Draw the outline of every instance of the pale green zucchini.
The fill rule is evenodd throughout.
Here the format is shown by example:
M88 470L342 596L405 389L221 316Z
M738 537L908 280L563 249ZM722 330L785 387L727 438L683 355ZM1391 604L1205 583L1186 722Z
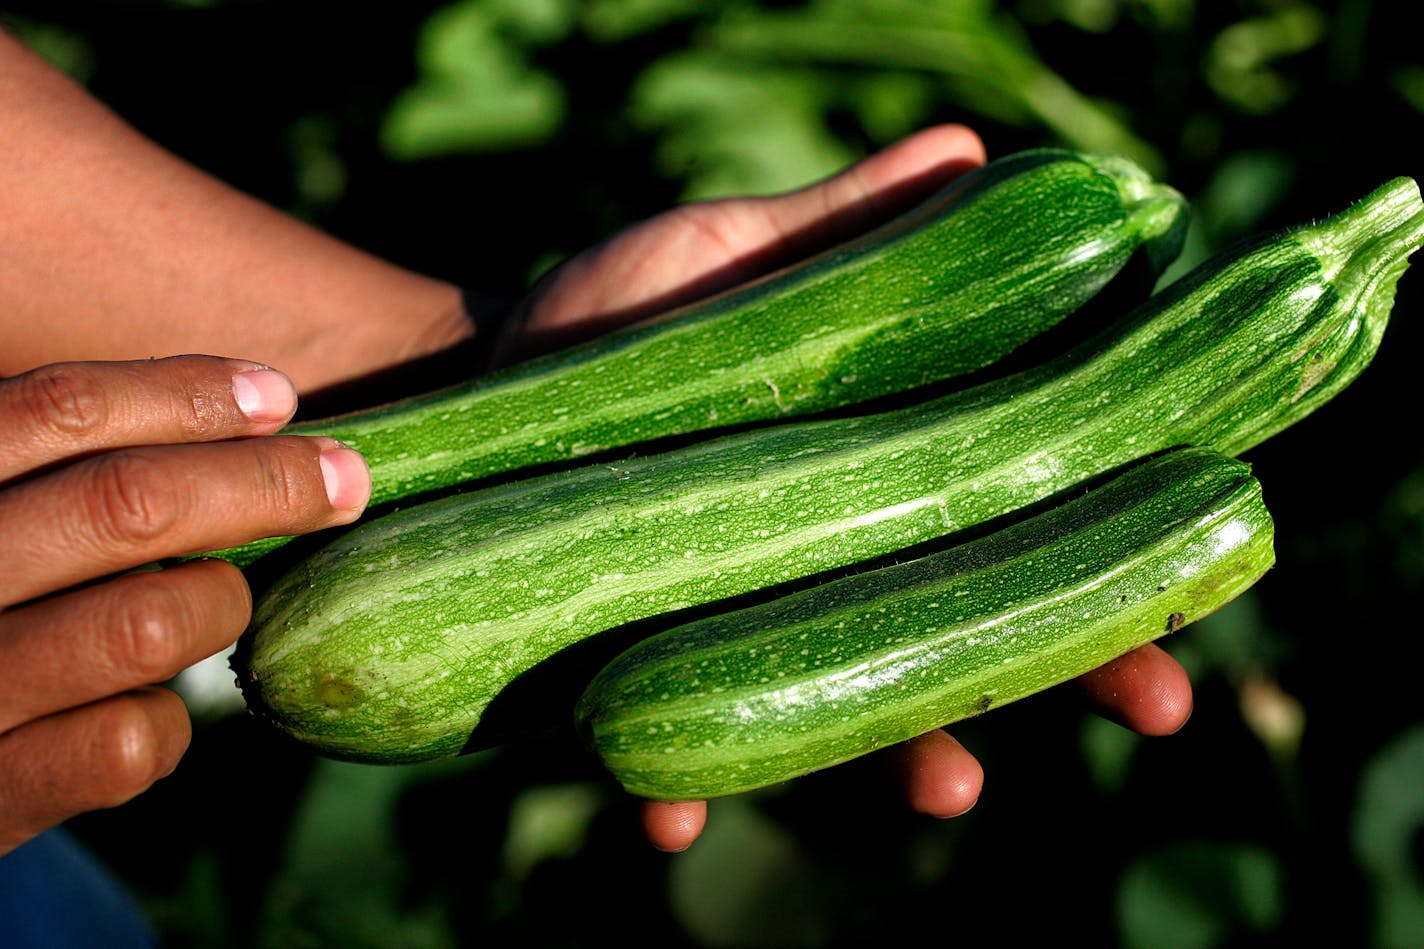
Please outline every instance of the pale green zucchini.
M512 700L577 643L624 624L836 569L984 523L1175 445L1201 445L1234 456L1308 414L1351 382L1371 360L1386 324L1396 282L1424 235L1424 207L1413 181L1397 178L1343 214L1223 253L1154 297L1102 335L1037 368L921 404L860 417L792 422L698 443L676 451L528 479L419 505L360 526L296 565L259 598L238 670L251 706L277 726L328 754L366 760L411 762L500 741L549 706Z
M658 320L533 360L453 388L358 413L294 426L292 433L329 435L362 452L372 470L373 506L529 466L552 463L666 436L823 411L966 373L989 365L1084 305L1142 248L1153 271L1175 259L1186 225L1183 197L1123 158L1037 149L1004 157L960 179L921 205L876 230L759 281L667 314ZM283 542L273 538L220 554L243 565Z
M1146 461L1097 490L988 536L911 562L868 571L769 602L678 627L636 644L602 670L584 693L576 712L579 731L617 780L633 794L664 800L704 799L758 788L840 763L1057 685L1212 612L1253 584L1273 564L1273 524L1247 465L1204 449L1182 449Z

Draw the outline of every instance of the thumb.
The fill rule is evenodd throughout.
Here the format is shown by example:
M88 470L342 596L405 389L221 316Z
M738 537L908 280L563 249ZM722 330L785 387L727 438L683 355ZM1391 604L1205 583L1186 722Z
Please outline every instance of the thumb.
M943 125L924 129L852 165L827 179L782 195L743 200L749 213L754 210L764 218L768 232L779 236L775 253L782 259L769 262L775 267L868 230L917 204L959 176L986 163L984 144L972 130L960 125Z
M623 231L603 243L568 260L546 276L525 301L510 324L498 362L559 347L683 305L740 284L843 241L889 219L985 161L985 148L976 134L964 126L944 125L924 129L824 180L792 192L764 197L719 199L682 205Z

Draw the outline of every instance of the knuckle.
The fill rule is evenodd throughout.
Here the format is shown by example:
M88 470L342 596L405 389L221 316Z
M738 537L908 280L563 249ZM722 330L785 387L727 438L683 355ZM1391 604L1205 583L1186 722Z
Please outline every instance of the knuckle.
M179 673L186 666L229 645L245 630L251 614L251 591L243 574L230 563L214 560L179 565L156 572L130 575L125 583L110 585L115 599L106 612L108 623L97 632L104 640L97 645L102 655L106 655L116 681L137 685L162 682Z
M261 489L260 503L277 520L285 521L311 506L307 501L311 493L315 458L308 449L303 449L294 444L274 440L267 446L273 450L261 450L257 456Z
M139 451L127 451L101 455L91 462L88 489L84 494L88 502L86 513L100 540L127 546L155 539L176 524L183 512L183 500L179 484L158 461Z
M75 364L56 364L31 371L13 380L15 398L21 414L38 431L69 438L90 435L104 427L110 416L110 407L103 387L92 373Z
M231 430L235 421L236 406L230 391L230 382L219 391L201 370L206 367L200 365L187 367L193 377L186 380L187 384L172 394L171 412L179 427L189 440L204 440L217 433ZM194 357L168 357L172 359L190 360Z
M171 677L182 664L183 647L192 612L186 599L168 584L148 583L133 589L121 602L114 630L115 640L110 647L116 651L113 660L125 679L138 683L156 682Z
M225 412L210 399L201 393L191 393L183 398L174 398L171 408L172 415L186 440L200 440L221 429L228 420Z

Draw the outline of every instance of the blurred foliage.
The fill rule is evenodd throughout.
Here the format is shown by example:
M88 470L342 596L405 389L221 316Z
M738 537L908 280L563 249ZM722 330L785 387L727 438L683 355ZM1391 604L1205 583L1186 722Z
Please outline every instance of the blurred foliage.
M707 833L686 855L655 854L639 838L634 809L565 736L428 768L372 769L312 760L238 715L203 721L180 772L132 804L73 824L138 890L172 946L318 946L586 945L612 938L668 946L837 946L915 938L1057 940L1069 931L1091 945L1203 946L1316 942L1397 947L1424 942L1424 742L1410 650L1424 573L1424 453L1412 429L1424 283L1408 275L1376 366L1327 408L1249 455L1277 519L1279 566L1246 597L1166 644L1192 671L1198 700L1191 724L1173 739L1144 739L1087 715L1070 695L1045 694L954 729L986 765L985 797L971 814L943 823L907 815L872 761L713 805ZM924 124L960 120L980 130L994 155L1049 142L1131 154L1190 196L1195 218L1180 270L1246 234L1328 214L1391 176L1421 172L1412 134L1424 114L1424 74L1409 4L1311 0L761 0L419 0L370 13L328 0L20 0L2 16L25 40L159 142L228 181L399 263L512 298L542 266L682 199L782 190L814 180Z
M1123 946L1147 949L1202 949L1241 940L1242 936L1267 933L1279 925L1283 902L1283 873L1278 857L1262 847L1233 842L1193 841L1164 847L1128 865L1118 892L1118 910Z
M1424 874L1421 870L1420 848L1424 838L1424 764L1424 725L1416 725L1382 748L1368 763L1360 779L1360 787L1353 814L1352 841L1359 863L1372 881L1377 927L1374 934L1377 945L1393 947L1417 946L1424 931Z
M565 103L563 84L554 76L531 67L524 53L524 44L547 45L563 38L570 28L571 5L560 0L529 0L491 3L486 0L467 0L436 11L422 26L417 43L417 62L421 77L390 104L381 136L387 152L399 159L417 159L487 148L539 144L548 140L563 122Z

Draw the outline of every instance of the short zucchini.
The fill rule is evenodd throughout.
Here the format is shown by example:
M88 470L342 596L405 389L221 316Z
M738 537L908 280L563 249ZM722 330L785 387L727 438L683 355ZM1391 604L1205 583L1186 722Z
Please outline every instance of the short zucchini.
M670 452L531 478L418 505L358 527L295 565L260 597L238 670L251 707L290 734L331 755L374 761L410 761L449 755L502 740L557 711L537 688L523 707L512 698L577 644L627 623L816 575L983 524L1174 446L1199 445L1234 456L1309 414L1353 380L1372 359L1391 309L1395 284L1424 235L1424 208L1414 182L1398 178L1339 216L1226 251L1145 302L1105 333L1036 368L919 404L875 414L781 424L693 444Z
M1273 525L1248 466L1205 449L1182 449L1148 460L1096 490L989 536L915 560L843 578L754 607L710 617L651 637L623 653L597 675L577 706L578 729L618 781L634 794L664 800L703 799L759 788L839 763L1057 685L1208 614L1253 584L1273 564Z
M294 433L330 435L362 452L372 470L372 506L530 466L558 462L662 437L822 411L978 370L1054 325L1094 296L1140 249L1156 271L1176 257L1185 228L1185 201L1125 158L1036 149L1004 157L960 179L918 207L874 231L763 279L642 325L514 366L460 386L354 414L293 426ZM248 563L282 542L274 538L222 554L238 563Z

